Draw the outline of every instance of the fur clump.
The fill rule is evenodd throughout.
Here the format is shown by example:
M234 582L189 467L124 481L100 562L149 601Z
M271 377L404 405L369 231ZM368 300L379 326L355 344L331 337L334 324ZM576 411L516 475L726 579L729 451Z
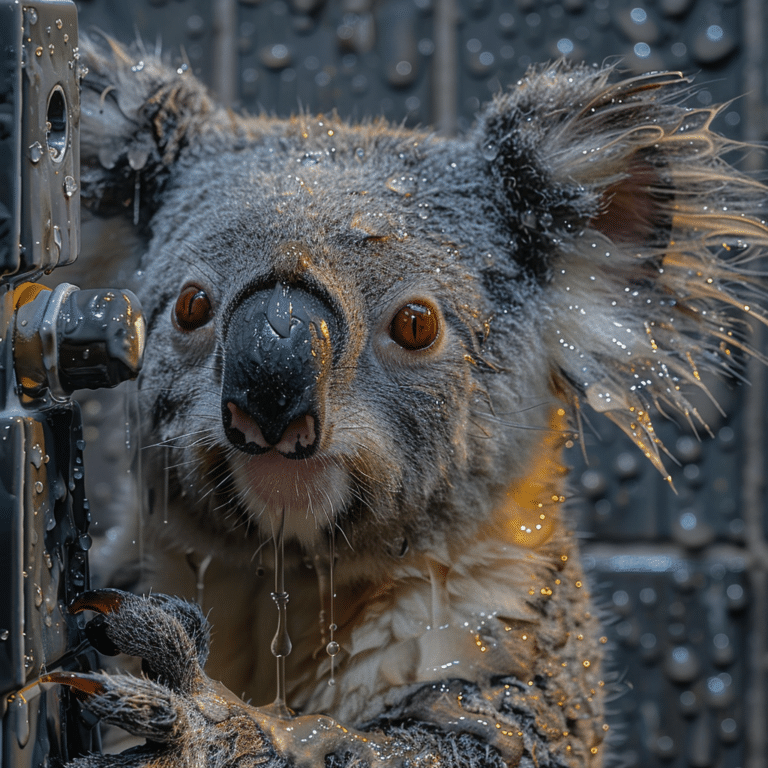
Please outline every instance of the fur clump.
M567 473L561 453L585 405L611 418L663 472L652 408L700 421L685 388L705 389L703 373L727 371L744 350L743 317L764 320L762 286L752 274L768 243L764 188L724 162L733 146L709 129L717 111L687 107L688 83L674 74L653 74L614 84L612 71L559 64L533 68L515 87L490 102L466 137L448 139L375 121L353 126L333 116L241 117L217 107L190 73L116 45L87 43L83 104L83 198L94 211L133 220L141 254L135 285L148 319L147 353L139 387L148 507L139 512L147 545L142 587L201 599L214 627L207 672L262 706L273 700L273 590L279 606L291 595L286 627L293 649L285 658L287 703L307 717L331 716L335 735L366 727L368 736L409 745L392 764L598 766L604 734L600 628L592 613L575 541L563 512ZM137 652L164 660L154 673L180 679L186 663L198 680L203 660L173 638L190 627L178 618ZM333 765L363 759L357 735L317 743L307 760ZM295 720L269 720L270 765L299 752ZM155 766L172 753L158 744Z

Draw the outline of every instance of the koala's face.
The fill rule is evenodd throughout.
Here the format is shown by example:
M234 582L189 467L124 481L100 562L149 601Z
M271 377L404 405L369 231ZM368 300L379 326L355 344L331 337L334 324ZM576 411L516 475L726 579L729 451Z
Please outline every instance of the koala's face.
M142 293L151 337L141 380L154 442L166 441L183 508L207 529L268 538L285 511L285 532L311 550L336 525L360 547L372 543L399 552L420 529L456 522L450 501L452 484L466 485L470 476L492 472L497 455L511 450L488 440L487 426L477 414L490 414L486 378L496 376L481 350L493 310L443 213L429 211L424 192L435 185L434 168L420 160L422 137L363 131L320 120L287 127L281 140L200 159L179 169L153 220L154 239L146 261ZM547 393L530 394L523 375L513 410L547 403ZM448 164L450 156L433 141L431 166ZM519 431L521 449L527 433Z
M90 48L83 94L82 185L86 204L112 214L131 205L149 239L139 291L148 317L147 354L141 384L151 443L164 446L164 459L149 462L169 492L177 544L194 528L198 545L231 551L238 540L250 554L280 526L310 554L338 529L358 553L372 551L395 557L415 541L427 546L444 536L460 540L507 502L509 485L535 468L548 440L552 400L576 410L585 402L618 424L662 471L660 445L648 412L654 404L698 418L682 391L685 385L703 387L700 370L728 367L735 338L724 303L755 311L738 298L734 274L768 239L768 229L752 215L764 204L762 188L721 167L726 144L708 131L712 111L686 109L675 102L679 78L661 73L611 86L608 71L559 65L533 70L513 90L494 99L466 139L441 139L376 122L353 127L338 120L239 118L215 106L197 81L150 58L138 68L118 45L107 52ZM554 499L545 479L532 477L532 514ZM716 257L722 243L740 254L732 265Z

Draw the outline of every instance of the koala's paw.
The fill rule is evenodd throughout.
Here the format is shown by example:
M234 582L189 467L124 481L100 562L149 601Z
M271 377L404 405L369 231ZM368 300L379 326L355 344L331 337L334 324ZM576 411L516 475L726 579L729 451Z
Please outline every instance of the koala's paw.
M99 590L84 594L74 601L70 609L75 614L89 609L99 614L86 625L86 634L97 650L112 656L120 651L141 658L145 676L90 674L50 674L47 680L68 685L96 717L147 740L146 744L117 755L93 755L76 759L68 768L166 768L204 765L208 768L230 767L245 768L277 768L285 764L258 722L258 711L242 702L223 686L207 677L202 669L208 652L209 626L198 606L179 599L161 595L142 597L114 590Z
M95 590L78 597L70 607L71 612L96 611L85 631L93 647L110 656L121 652L142 658L143 677L128 675L51 673L41 679L69 686L94 716L147 741L118 755L91 755L75 759L66 768L283 768L287 766L339 768L422 768L493 768L522 764L524 743L514 741L505 758L483 735L462 726L474 698L457 683L466 695L450 696L455 710L445 711L446 687L429 685L398 710L364 732L347 727L324 715L293 716L279 707L252 708L203 672L208 651L209 625L197 605L165 595L137 596L115 590ZM546 768L568 768L565 764L549 759L544 745L530 750ZM484 698L475 715L481 715L488 708ZM485 714L473 723L488 725ZM418 721L424 714L433 724ZM499 708L498 717L507 717Z

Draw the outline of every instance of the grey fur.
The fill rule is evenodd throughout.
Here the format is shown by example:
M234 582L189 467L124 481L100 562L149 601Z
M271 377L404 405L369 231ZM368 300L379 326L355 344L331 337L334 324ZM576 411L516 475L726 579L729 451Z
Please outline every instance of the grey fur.
M178 712L170 738L137 752L129 766L258 765L271 732L270 763L350 765L599 765L603 733L599 642L572 536L560 509L566 486L560 451L569 434L563 416L589 404L620 425L662 472L661 450L648 410L657 404L698 419L683 387L703 388L700 370L726 371L736 349L747 348L726 308L733 305L762 321L762 288L747 277L746 263L761 256L768 240L763 214L766 189L730 168L721 157L731 145L708 130L714 111L685 107L686 83L673 75L651 75L611 85L611 71L559 64L532 69L519 85L487 105L470 134L455 140L374 121L352 126L332 116L240 117L217 107L194 77L111 44L86 44L88 76L83 90L83 198L95 211L110 215L125 208L144 242L138 289L148 317L147 355L140 383L148 443L171 453L170 470L149 451L144 478L158 499L168 482L168 510L152 509L149 520L151 587L184 591L184 557L213 558L210 589L215 637L209 670L262 703L269 698L262 612L269 608L269 589L254 575L253 558L284 523L294 653L287 658L291 692L306 718L325 711L371 733L377 749L362 749L360 733L333 743L320 740L311 754L291 736L291 725L227 698L225 720L253 746L241 764L201 746L219 727L213 720L194 726L195 698L212 685L203 672L208 631L174 609L172 600L131 603L138 626L155 626L148 641L119 635L122 613L113 614L117 645L148 660L164 691L137 682L135 706L127 678L111 683L94 708L136 733L147 734L146 691L157 691L158 706ZM254 427L248 454L228 439L239 416L222 395L222 371L234 362L231 319L246 302L277 285L313 296L329 313L309 334L319 362L311 400L316 454L306 462L251 456L260 439ZM409 302L432 308L440 331L431 346L414 352L394 342L393 317ZM335 690L324 683L330 665L313 611L328 608L326 595L333 557L341 649ZM178 295L190 283L205 293L211 309L192 331L171 321ZM92 757L79 766L119 765L118 759ZM718 255L722 243L737 254L729 260Z

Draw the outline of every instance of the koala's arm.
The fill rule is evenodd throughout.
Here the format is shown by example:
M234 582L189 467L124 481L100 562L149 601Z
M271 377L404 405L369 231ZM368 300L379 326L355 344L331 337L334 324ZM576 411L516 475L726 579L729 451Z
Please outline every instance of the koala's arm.
M529 685L512 677L500 677L484 689L462 680L449 680L416 689L401 702L358 731L319 714L293 718L279 715L269 708L253 708L204 674L203 665L208 652L209 627L198 606L164 595L140 597L115 590L97 590L77 598L72 610L98 612L86 629L93 643L106 653L124 652L142 657L144 676L94 674L84 675L50 675L45 679L71 686L95 716L147 740L146 744L115 755L91 755L74 760L68 768L190 768L201 765L211 768L258 766L277 768L290 765L322 765L340 768L367 766L431 766L435 768L502 768L509 765L538 765L544 768L567 768L568 764L551 751L539 695L530 696Z

